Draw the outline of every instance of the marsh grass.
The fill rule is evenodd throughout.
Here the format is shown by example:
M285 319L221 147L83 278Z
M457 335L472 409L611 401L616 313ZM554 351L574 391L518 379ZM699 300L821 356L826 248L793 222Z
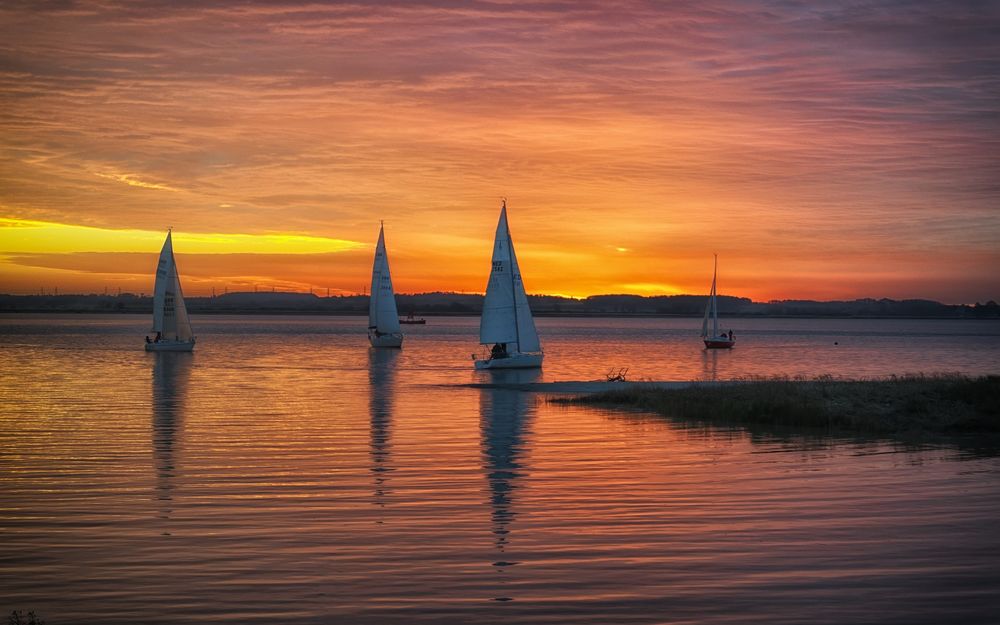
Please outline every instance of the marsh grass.
M21 610L16 610L11 612L8 621L8 625L46 625L43 620L36 616L34 612L29 612L25 615Z
M951 434L1000 432L1000 375L974 378L957 375L910 375L877 379L845 380L829 377L805 378L747 378L720 384L702 384L676 389L633 387L563 400L572 403L629 406L678 418L738 423L817 428L826 430L860 432L876 434L939 433Z

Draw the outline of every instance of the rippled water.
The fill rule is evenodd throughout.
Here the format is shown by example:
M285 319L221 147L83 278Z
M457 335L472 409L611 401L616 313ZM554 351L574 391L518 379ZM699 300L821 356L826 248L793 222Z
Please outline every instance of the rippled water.
M195 317L200 342L195 354L146 354L141 342L149 320L137 317L0 317L0 610L33 610L50 623L469 623L690 623L997 622L1000 580L1000 459L990 450L946 445L911 450L890 442L820 439L736 429L693 427L647 415L550 404L542 395L461 385L500 378L470 370L477 320L431 318L426 327L411 327L402 352L368 350L363 319L315 317ZM631 378L704 379L781 374L879 375L923 371L999 372L1000 326L997 322L736 320L738 347L730 352L706 352L697 345L697 320L540 319L539 327L547 353L543 374L515 373L516 380L600 379L610 368L629 367Z

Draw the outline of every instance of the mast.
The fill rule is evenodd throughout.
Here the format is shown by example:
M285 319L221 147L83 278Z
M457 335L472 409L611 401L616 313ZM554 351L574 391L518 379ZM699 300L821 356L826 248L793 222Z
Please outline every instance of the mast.
M717 254L714 254L714 263L713 278L711 296L713 323L713 338L719 337L718 324L717 287Z
M711 295L711 288L710 293L707 299L703 318L703 322L701 332L701 337L706 338L708 335L708 325L709 319L711 312L711 304L712 300Z

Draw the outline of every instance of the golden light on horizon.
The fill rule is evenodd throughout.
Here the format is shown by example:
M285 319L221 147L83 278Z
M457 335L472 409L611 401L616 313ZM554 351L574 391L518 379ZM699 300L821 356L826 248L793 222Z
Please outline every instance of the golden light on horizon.
M620 286L628 293L634 293L642 295L677 295L686 293L681 289L673 285L656 283L628 283Z
M166 232L129 229L116 230L104 228L9 218L0 218L0 253L8 254L17 253L141 252L157 251L166 237ZM174 250L192 254L319 254L341 252L370 247L368 243L288 233L256 234L189 233L173 231Z

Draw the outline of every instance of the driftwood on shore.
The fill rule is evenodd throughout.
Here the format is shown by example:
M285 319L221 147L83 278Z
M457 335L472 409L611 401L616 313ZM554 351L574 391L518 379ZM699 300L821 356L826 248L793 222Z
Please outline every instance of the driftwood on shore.
M571 398L553 399L558 402L628 406L679 418L721 422L805 427L879 434L928 433L958 434L969 433L1000 433L1000 376L969 377L961 376L907 376L868 380L842 380L824 377L812 379L752 379L717 385L699 384L675 388L629 387Z

